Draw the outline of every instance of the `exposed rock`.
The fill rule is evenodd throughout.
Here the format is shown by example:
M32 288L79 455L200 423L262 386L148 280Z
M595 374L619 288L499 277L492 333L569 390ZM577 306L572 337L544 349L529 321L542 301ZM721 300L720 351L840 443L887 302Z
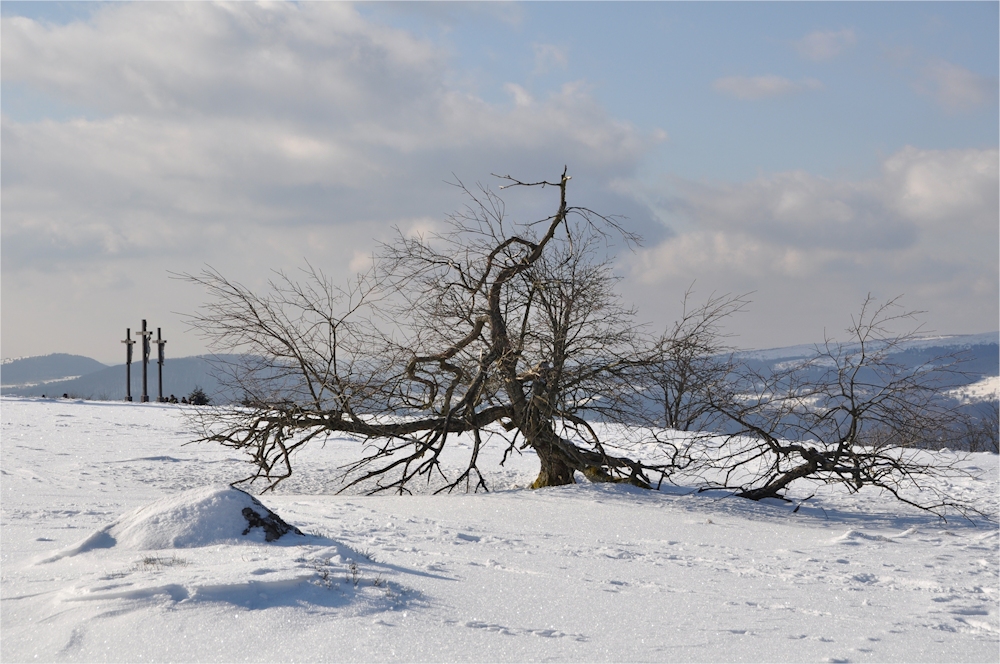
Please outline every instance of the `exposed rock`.
M303 533L299 529L284 522L279 516L272 512L255 500L265 514L263 517L256 511L247 506L242 509L242 513L249 525L241 534L246 535L254 528L258 527L262 528L265 534L265 541L270 542L278 539L290 531L301 536Z

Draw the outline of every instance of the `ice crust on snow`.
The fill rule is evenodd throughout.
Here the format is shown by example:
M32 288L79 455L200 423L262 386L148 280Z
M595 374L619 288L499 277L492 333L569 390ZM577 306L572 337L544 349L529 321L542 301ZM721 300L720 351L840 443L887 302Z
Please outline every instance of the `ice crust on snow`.
M126 550L141 551L146 550L179 549L245 542L263 543L268 539L263 527L252 527L242 510L250 509L261 518L274 514L258 500L246 492L227 486L216 485L193 489L163 498L125 514L111 524L70 548L42 561L49 562L95 549L115 547ZM302 535L293 531L288 536Z

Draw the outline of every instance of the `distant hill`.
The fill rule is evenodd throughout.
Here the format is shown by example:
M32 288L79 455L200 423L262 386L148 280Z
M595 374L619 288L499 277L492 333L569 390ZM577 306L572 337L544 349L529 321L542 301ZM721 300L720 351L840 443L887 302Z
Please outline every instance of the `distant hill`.
M1000 331L968 335L939 335L920 337L903 344L902 348L911 351L933 352L938 351L966 350L978 347L1000 346ZM743 358L768 362L803 358L813 356L817 344L803 344L794 346L768 349L740 351L737 355ZM997 375L999 367L994 363L991 375Z
M0 367L0 382L4 387L15 386L35 385L45 382L82 376L108 368L103 364L86 356L58 353L48 355L16 359L3 363Z
M918 338L901 345L897 352L890 354L890 361L903 366L916 367L929 364L942 364L941 360L953 356L960 361L959 372L940 377L943 381L940 386L942 390L956 390L1000 375L1000 331L983 334L940 336ZM790 347L738 352L737 356L752 368L765 373L813 356L816 345L800 345ZM818 374L823 371L823 365L817 365L814 370ZM844 344L849 351L852 344ZM974 389L969 398L978 393ZM988 394L982 398L989 398Z
M99 369L76 378L27 386L2 386L2 393L6 395L31 396L60 396L65 393L72 397L102 400L125 400L125 364L109 367L93 361ZM164 396L175 395L179 398L188 395L197 387L201 387L214 403L224 403L234 401L234 396L225 390L213 374L212 356L195 356L179 358L168 358L164 364L163 381ZM141 361L131 364L131 392L134 401L139 401L142 393L142 365ZM147 380L150 400L155 401L157 397L157 365L154 358L149 364ZM7 381L6 371L8 365L4 365L4 383Z
M63 354L20 359L2 365L3 394L26 396L60 396L65 393L72 397L105 400L121 400L125 398L125 365L109 367L89 358ZM941 386L941 390L958 390L1000 374L1000 331L984 334L925 337L907 344L893 359L902 364L916 366L950 353L959 352L964 360L964 375L956 375L952 381ZM196 387L201 387L215 403L232 403L242 396L225 388L214 376L213 360L235 360L237 356L195 356L180 358L168 358L164 368L164 395L186 396ZM753 367L766 372L786 362L798 360L812 355L815 346L800 345L782 348L739 352L738 356ZM141 394L142 362L133 362L131 388L133 399L138 402ZM153 401L157 396L157 366L154 359L149 365L148 392ZM961 391L967 400L989 399L992 392L972 389ZM66 376L80 376L69 380L52 380Z

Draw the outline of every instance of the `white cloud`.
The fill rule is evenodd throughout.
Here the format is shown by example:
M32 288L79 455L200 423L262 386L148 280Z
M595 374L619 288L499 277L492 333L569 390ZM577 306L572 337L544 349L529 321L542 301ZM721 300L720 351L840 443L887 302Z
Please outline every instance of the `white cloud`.
M1000 169L997 150L920 150L913 147L907 147L886 160L883 165L883 183L887 208L903 218L926 227L941 227L946 230L953 229L958 225L965 229L980 231L997 230L997 200L1000 195Z
M124 303L157 300L173 311L192 311L201 294L166 279L167 271L197 271L206 262L251 284L268 268L294 268L305 259L346 273L397 225L409 229L416 219L436 219L464 204L460 194L444 184L456 175L474 180L498 171L530 178L555 177L568 162L579 185L576 200L595 208L621 210L623 200L606 189L609 178L631 174L653 139L610 117L583 83L573 83L534 99L515 83L508 87L517 104L493 104L452 84L448 53L427 41L365 20L348 5L337 3L273 4L142 3L104 5L89 22L57 26L6 16L2 23L3 80L16 81L99 113L86 120L21 122L2 117L4 342L27 353L50 352L59 342L31 330L51 329L52 307L80 312L75 300ZM79 339L90 339L112 319L112 305L99 305L92 320L77 323ZM177 344L175 352L200 351Z
M568 55L565 49L552 44L545 44L537 43L533 45L535 61L534 74L538 75L548 73L556 69L566 69L568 62Z
M637 253L631 265L633 279L649 288L679 288L695 279L709 289L764 288L764 305L780 311L775 298L796 298L796 305L817 299L848 313L868 291L890 296L906 293L935 314L941 330L957 324L967 329L996 329L997 306L971 308L966 305L970 291L983 301L997 303L1000 235L1000 158L999 150L920 150L909 146L884 160L881 176L865 181L836 180L797 172L773 174L742 183L705 183L673 179L657 192L634 187L630 190L657 208L660 216L676 233L658 245Z
M663 293L682 292L694 282L699 298L713 293L750 292L753 303L729 331L739 335L733 343L749 347L812 342L845 327L867 293L881 299L903 294L905 306L929 312L921 318L929 331L950 332L996 330L1000 289L997 276L1000 271L1000 151L988 150L924 150L908 147L884 160L880 176L862 181L823 178L798 171L766 175L747 182L733 183L668 179L655 188L624 180L615 183L619 190L650 205L674 233L659 243L622 258L627 286L639 302L646 298L663 303ZM660 325L680 313L667 307L660 312Z
M649 278L655 278L656 271L669 270L683 273L688 267L706 260L692 242L719 249L713 262L725 261L729 270L759 271L761 252L786 257L774 263L783 274L791 252L814 253L821 260L807 260L814 271L821 271L822 257L855 260L862 256L900 250L927 253L949 260L990 265L997 263L997 247L983 242L983 238L1000 234L1000 153L996 150L924 150L908 147L884 160L881 176L871 180L853 181L822 178L802 172L777 173L742 183L704 183L675 179L667 184L669 194L658 197L645 191L646 201L659 208L661 219L681 230L655 251L668 251L671 260L651 261ZM951 242L939 243L942 233L952 235ZM747 247L745 261L734 246Z
M805 78L798 82L776 75L765 75L754 77L735 76L719 78L713 82L713 87L717 92L743 100L754 100L782 96L809 90L819 90L823 88L822 83L814 78Z
M107 6L88 24L45 26L18 17L4 23L4 76L38 85L111 114L107 119L21 124L4 117L4 232L28 232L21 220L46 208L66 224L91 214L109 224L134 224L136 207L162 217L175 231L190 223L200 228L208 217L219 223L320 223L376 216L386 220L416 212L404 208L428 197L407 191L412 173L425 173L438 182L456 172L478 174L542 163L552 169L571 162L581 175L632 168L651 141L627 124L614 121L581 84L569 84L544 99L534 100L520 85L508 84L516 102L513 108L489 104L467 92L445 86L447 59L432 46L407 34L365 22L348 6L339 4L267 5L152 4ZM339 215L323 207L324 200L340 201Z
M794 42L793 46L801 56L814 61L828 61L833 59L855 44L857 39L853 29L843 29L838 31L815 31Z
M923 78L916 85L918 91L932 96L945 109L950 112L968 111L996 101L998 90L998 79L981 76L958 65L942 60L937 60L926 66L922 72Z
M112 113L204 113L212 115L277 115L314 123L336 119L337 112L352 110L387 117L399 113L399 100L413 101L435 86L446 56L432 44L401 31L365 22L349 5L339 3L275 4L269 5L194 3L110 6L98 11L90 22L58 26L44 25L19 17L4 20L2 51L5 80L27 81L73 103Z
M207 262L254 287L274 268L293 268L308 259L337 279L355 271L395 223L406 232L463 205L460 193L442 183L462 176L472 185L496 171L531 178L554 177L569 163L573 204L627 215L634 229L651 228L650 206L675 230L674 238L635 255L634 273L662 300L665 283L681 292L693 279L726 290L755 288L793 297L810 289L828 303L831 288L914 283L935 302L952 303L956 319L967 316L970 289L980 301L996 300L996 151L901 151L886 160L882 177L860 182L821 178L801 172L771 174L746 183L670 181L664 190L610 189L609 182L630 183L650 147L668 136L658 129L647 135L610 115L584 81L530 95L520 80L505 86L510 97L495 103L458 83L451 52L432 41L370 21L342 3L213 4L203 3L108 3L87 21L58 26L4 16L0 44L4 78L87 112L85 120L24 122L2 118L3 287L5 348L23 355L64 349L86 354L110 323L134 326L138 308L157 321L196 307L202 295L167 278L167 271L196 271ZM741 99L760 99L821 89L819 81L764 77L719 79L716 90ZM547 189L507 201L531 212L549 213ZM543 44L534 53L549 68L562 67L566 52ZM75 348L66 348L53 322L72 319ZM174 353L199 352L199 345L172 336ZM949 98L976 100L973 94L952 92ZM936 95L945 83L926 89Z
M531 106L534 102L532 95L522 86L512 83L507 83L504 87L507 92L511 95L517 107L526 107Z

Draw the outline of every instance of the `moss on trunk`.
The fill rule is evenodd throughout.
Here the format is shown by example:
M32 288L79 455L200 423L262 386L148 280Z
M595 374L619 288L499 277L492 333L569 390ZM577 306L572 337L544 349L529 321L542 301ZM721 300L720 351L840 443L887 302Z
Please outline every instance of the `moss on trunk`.
M537 441L532 446L535 450L540 462L540 471L538 476L531 486L532 489L553 486L561 486L575 483L574 474L574 469L569 465L558 447L551 443Z

